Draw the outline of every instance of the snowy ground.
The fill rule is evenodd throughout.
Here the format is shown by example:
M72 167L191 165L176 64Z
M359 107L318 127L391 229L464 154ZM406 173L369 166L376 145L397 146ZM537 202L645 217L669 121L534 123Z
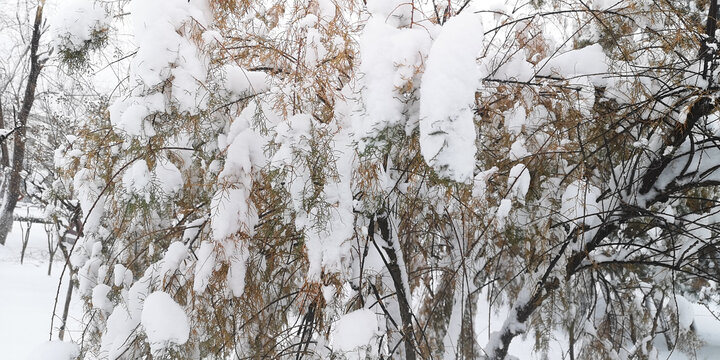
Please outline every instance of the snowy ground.
M42 224L34 224L31 228L29 243L23 265L20 264L21 236L20 222L16 222L5 247L0 246L0 359L25 360L44 343L49 340L50 324L59 278L64 264L58 251L54 262L51 275L47 276L49 256L46 236ZM73 300L70 313L69 330L65 340L77 338L82 330L78 318L81 313L81 304ZM58 326L66 293L67 274L60 292L55 328ZM53 333L53 340L57 340L57 329Z

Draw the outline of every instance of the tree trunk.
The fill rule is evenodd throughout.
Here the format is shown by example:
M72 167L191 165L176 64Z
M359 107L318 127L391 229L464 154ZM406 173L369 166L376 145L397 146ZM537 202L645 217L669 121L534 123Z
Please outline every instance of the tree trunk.
M387 260L383 259L391 277L396 291L402 324L403 339L405 350L405 359L410 360L416 359L416 354L415 337L412 320L412 312L409 301L402 278L402 271L398 259L401 254L397 254L392 242L398 239L392 239L389 222L385 217L378 216L376 221L371 221L369 233L374 236L374 228L377 223L381 236L385 243L382 245L383 249L388 256Z
M51 276L52 271L52 267L54 260L55 255L60 245L60 240L58 232L52 232L53 225L44 225L44 229L46 233L48 248L49 256L49 260L47 276ZM58 239L55 241L53 240Z
M39 76L42 69L42 63L39 58L38 51L41 32L42 16L44 1L41 1L37 8L34 23L33 31L30 46L30 72L27 81L21 109L18 115L14 130L13 145L12 167L9 176L6 192L3 197L4 201L0 210L0 245L4 245L8 235L12 227L14 210L21 193L21 187L23 166L25 154L25 144L26 126L33 103L35 99L35 92Z
M73 282L72 277L73 279L74 272L71 270L67 287L66 296L63 311L61 323L59 330L59 340L64 340L64 336L66 328L69 311L72 295L73 286Z
M9 156L7 144L7 138L3 135L0 139L0 164L4 168L9 168ZM0 129L5 129L5 125L3 109L1 99L0 97Z
M22 222L19 222L21 229L22 245L20 263L23 264L26 251L29 241L30 232L32 224L32 222L28 222L28 226L26 230L22 227Z

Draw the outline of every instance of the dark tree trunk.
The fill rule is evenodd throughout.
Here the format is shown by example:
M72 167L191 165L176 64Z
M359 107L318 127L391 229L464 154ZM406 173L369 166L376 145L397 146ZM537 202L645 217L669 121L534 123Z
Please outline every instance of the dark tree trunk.
M22 222L19 222L19 223L21 227L22 245L20 263L23 264L25 255L29 241L30 233L32 225L32 222L28 222L27 230L22 227Z
M25 155L25 144L26 126L35 97L37 83L42 67L38 52L42 21L43 3L41 2L36 11L32 36L30 46L30 71L27 81L25 91L21 108L17 118L13 135L13 146L12 167L9 176L6 192L3 197L3 203L0 209L0 245L4 245L8 235L12 227L14 210L21 193L22 174Z
M69 277L70 279L68 282L65 301L63 309L63 312L61 320L61 324L59 330L59 335L58 333L59 340L64 340L64 336L66 328L70 305L72 296L73 284L72 278L73 278L74 273L72 270Z
M398 300L399 308L402 324L403 339L405 350L405 359L412 360L416 359L416 351L414 333L412 310L408 301L408 296L405 291L405 287L402 278L402 270L398 261L398 254L396 254L395 248L393 242L397 239L392 239L391 235L390 226L387 218L378 216L376 221L371 221L369 233L373 237L373 241L376 245L374 238L374 228L377 223L381 237L384 241L383 248L389 259L383 259L391 277L393 282Z
M9 168L9 156L6 138L5 136L0 137L0 164L4 168ZM5 129L5 125L4 116L1 98L0 99L0 129Z

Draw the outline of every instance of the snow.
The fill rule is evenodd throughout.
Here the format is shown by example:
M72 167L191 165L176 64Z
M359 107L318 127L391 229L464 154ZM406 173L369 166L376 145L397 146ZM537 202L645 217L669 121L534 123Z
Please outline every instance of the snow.
M130 136L147 137L155 135L155 130L151 123L146 117L159 112L165 108L165 100L162 94L157 93L142 97L133 97L123 100L118 100L109 107L110 117L111 122L118 132L123 132Z
M510 187L510 194L520 202L524 204L525 202L525 197L529 189L531 178L529 171L524 164L516 164L511 168L508 179L508 187Z
M320 33L317 29L313 28L306 29L306 51L304 60L305 66L309 68L313 68L317 67L319 62L325 58L328 52L324 45L322 44L321 40L322 38Z
M218 140L219 147L225 147L226 155L224 167L218 176L218 180L222 188L216 192L211 202L212 215L211 222L214 238L219 241L239 231L252 235L254 231L254 227L258 220L258 216L254 207L249 198L252 185L252 180L251 176L256 166L264 164L265 160L261 142L262 137L250 127L253 108L249 107L233 122L227 135L221 135Z
M196 252L198 259L195 264L195 275L193 285L193 290L199 293L204 292L207 287L210 277L215 268L216 260L213 244L204 240Z
M235 244L235 250L230 258L230 268L227 275L227 285L235 298L243 295L245 286L246 266L246 262L248 258L248 251L241 246L243 245Z
M600 195L600 190L596 187L581 180L577 180L568 185L561 198L562 204L560 214L568 221L578 224L586 224L591 225L597 221L594 215L603 213L601 205L597 203L597 199Z
M207 79L208 60L202 56L195 43L188 36L192 22L205 27L209 20L208 4L202 0L195 1L169 0L154 1L134 0L127 4L132 25L132 40L137 44L137 53L132 58L129 74L130 84L133 89L130 96L115 99L109 109L111 121L116 130L137 137L150 137L155 135L155 131L147 117L155 113L165 110L169 100L180 112L194 114L206 106L208 95L201 83ZM171 78L170 90L166 93L156 92L158 85Z
M20 223L16 221L5 246L0 246L0 304L0 358L7 359L69 360L71 358L61 356L72 353L73 344L54 342L47 343L50 329L50 322L59 278L64 262L57 252L51 276L47 276L48 258L46 234L42 226L36 224L30 228L30 237L23 265L19 264L21 243ZM82 313L82 304L74 294L71 304L67 331L65 340L77 340L81 333L83 326L79 321ZM54 323L54 333L56 337L68 282L67 271L59 293L58 313ZM48 355L56 354L57 358Z
M535 77L535 70L533 64L526 61L525 51L522 49L511 55L513 56L500 66L494 74L494 78L506 80L505 79L523 82L529 82Z
M119 357L129 345L126 341L131 335L139 324L139 320L132 316L125 304L120 304L115 307L105 323L106 329L101 339L101 353L107 353L109 358L114 359Z
M502 323L502 326L496 331L490 332L488 337L489 339L485 348L490 358L494 358L497 350L501 348L501 336L506 332L516 335L524 333L527 329L527 324L517 320L517 309L520 308L530 301L531 290L526 286L522 288L513 301L513 306L505 311L505 319Z
M504 228L505 224L505 220L509 214L512 208L512 201L508 199L502 199L497 209L495 219L500 229Z
M154 1L135 0L130 3L129 8L133 23L133 33L138 44L138 54L133 60L132 77L141 80L146 86L151 87L172 76L179 77L187 76L200 80L204 79L203 64L194 46L176 30L192 19L202 24L208 24L208 15L207 3L203 1L166 0ZM170 70L170 64L174 64L174 69Z
M655 196L659 190L665 190L670 184L681 185L699 182L716 182L720 181L720 172L718 168L716 159L720 156L720 151L717 147L711 146L696 146L696 142L702 142L701 138L696 135L694 139L687 138L675 151L673 158L658 177L654 184L652 189L645 195L637 197L638 203L642 205L649 199Z
M336 4L331 0L320 0L316 3L318 3L320 9L321 18L326 19L324 20L330 21L335 18L336 14Z
M139 159L132 164L123 175L123 185L128 191L139 195L143 195L147 193L146 188L150 184L151 178L149 169L145 160Z
M215 238L219 240L241 231L252 234L254 231L254 226L258 220L258 216L254 207L251 203L249 197L249 185L248 188L228 188L218 192L212 200L211 207L214 210L211 224Z
M190 330L187 316L181 306L175 302L169 294L161 291L157 291L148 295L144 302L142 313L141 323L146 334L149 343L153 352L155 353L173 344L180 345L184 344L188 340Z
M93 288L92 293L92 303L93 307L101 310L107 313L111 312L113 308L111 301L109 300L107 296L111 289L108 285L102 284L98 284Z
M688 360L692 359L703 360L712 360L717 359L717 355L720 350L720 332L717 331L720 327L720 320L716 319L719 309L715 308L711 311L706 307L700 304L693 303L684 298L678 302L678 309L681 323L685 325L691 323L695 334L703 343L703 345L693 349L694 353L687 353L678 349L668 350L665 341L658 341L654 344L658 347L658 358L672 360ZM677 296L678 300L682 297Z
M682 311L687 317L685 324L689 321L692 312L692 321L695 333L706 344L694 350L698 360L709 360L716 359L716 355L720 348L720 336L717 331L720 323L705 306L689 302L688 304L679 306L689 306ZM474 322L474 326L479 343L486 341L503 326L505 320L510 313L509 305L500 306L487 299L487 289L483 289L478 299ZM529 330L526 336L518 336L511 342L508 353L509 357L513 356L518 359L538 360L545 359L561 359L567 355L567 345L561 341L550 341L547 353L535 349L536 334L533 330ZM671 352L660 347L657 359L683 360L695 358L677 349ZM596 334L597 331L589 320L585 325L585 331L589 334ZM557 339L567 338L567 334L559 330L550 335ZM659 341L657 345L664 345L665 341Z
M288 119L288 121L278 124L275 129L277 135L276 140L280 146L271 160L271 165L276 168L291 167L295 167L297 172L299 172L300 164L294 164L294 159L295 153L310 150L309 141L311 137L312 123L312 117L306 114L298 114Z
M394 26L403 26L409 24L410 18L411 18L412 4L407 2L406 0L368 0L366 3L367 10L376 17L386 20Z
M242 96L256 94L263 92L269 89L269 77L263 72L246 70L238 66L232 65L225 67L226 75L226 79L225 86L227 90L236 95Z
M315 27L318 21L318 17L314 14L307 14L306 16L297 21L296 25L300 28L308 28Z
M335 349L342 351L351 351L357 348L370 345L373 338L378 335L378 323L376 314L372 311L368 309L360 309L344 315L336 322L331 334L332 338L332 343Z
M181 190L183 185L183 178L179 169L168 159L162 158L157 161L156 166L153 172L153 179L158 183L162 193L168 196L172 196Z
M100 259L96 256L91 256L85 261L77 261L79 262L71 261L74 266L79 266L78 275L79 284L78 285L78 291L81 295L85 296L90 294L93 288L97 285L98 271L101 265ZM100 242L95 242L93 245L93 249L97 249L100 244ZM74 256L83 252L81 251L75 251Z
M85 217L84 231L88 234L97 231L104 212L104 197L100 196L104 187L103 182L95 179L93 172L89 169L84 168L78 171L75 175L73 183L74 183L75 195L79 201L83 213ZM83 265L81 264L73 264L76 265Z
M718 320L718 315L720 311L717 307L709 308L699 304L693 303L691 308L685 308L684 313L685 313L684 317L692 313L695 330L701 340L702 340L710 347L720 348L720 327L720 320Z
M453 299L453 304L450 318L448 322L446 335L443 340L444 350L444 359L455 359L459 358L458 349L458 345L462 329L462 319L464 311L464 296L463 292L455 292ZM456 281L456 286L462 286L462 281Z
M592 84L598 86L603 86L607 84L606 78L608 71L608 65L609 61L600 44L597 43L580 49L571 50L545 60L538 64L538 75L545 76L559 76L563 78L568 79L587 76Z
M114 280L113 282L114 286L121 286L128 283L132 278L132 273L121 264L115 264L113 272Z
M508 155L509 160L514 161L520 160L527 156L531 155L525 147L524 139L520 138L513 142L511 146L510 151Z
M474 179L474 184L472 193L473 197L482 199L486 196L487 184L488 181L499 169L495 166L488 170L478 172Z
M472 181L475 167L476 141L476 132L474 122L475 93L482 75L476 61L483 44L482 40L483 28L478 16L472 13L464 12L460 15L452 18L442 27L440 34L433 44L428 58L420 92L420 139L422 155L426 162L434 168L438 175L459 182L468 183Z
M171 243L166 252L163 258L163 265L161 273L171 275L180 268L181 263L189 254L187 247L181 242L176 241Z
M399 125L405 125L407 118L403 113L406 106L405 102L407 83L421 83L416 70L423 67L432 43L431 37L427 29L417 28L397 28L386 21L387 17L378 15L370 18L365 26L359 39L360 55L361 63L358 70L362 75L359 81L361 86L365 88L361 95L366 114L359 123L354 125L358 132L360 137L374 137L388 127Z
M683 329L689 329L693 322L695 317L695 313L694 309L693 304L684 297L677 294L674 300L677 306L677 310L678 320L679 326Z
M620 0L593 0L591 3L593 4L592 9L605 10L614 8L623 2Z
M308 114L297 114L276 127L276 141L280 146L270 161L271 166L284 174L284 186L290 194L292 208L295 212L295 226L304 232L304 245L309 264L306 278L317 281L323 273L343 272L342 259L347 255L348 241L353 235L353 203L351 183L352 169L355 159L351 140L352 136L348 130L335 128L336 124L327 125L317 122ZM332 162L338 175L326 181L320 194L318 204L307 207L307 190L313 184L305 156L313 151L309 141L314 132L328 131L334 134L330 144L335 150L336 157Z
M93 33L107 27L107 17L104 10L95 1L89 0L65 0L63 4L50 17L49 21L52 32L51 37L57 48L66 49L72 51L77 51L82 49L87 41L90 41Z
M480 3L471 3L472 7L469 9L476 11L482 11L505 12L513 12L513 10L516 10L514 4L505 0L487 0Z
M39 345L25 360L74 360L78 358L80 354L80 350L78 345L72 342L54 341L49 341Z
M282 218L294 243L291 255L301 258L290 282L321 293L327 305L318 324L332 327L316 336L318 357L335 352L386 351L398 334L388 326L388 315L397 318L397 303L387 287L387 248L367 250L362 264L348 264L358 258L367 234L367 222L383 208L391 224L391 245L401 272L401 285L421 325L426 315L418 306L418 291L436 293L434 269L427 273L425 290L414 278L429 259L428 269L453 268L455 259L444 251L463 252L465 241L430 249L432 259L404 252L407 224L436 227L432 206L447 212L437 221L460 221L461 238L474 239L493 216L500 232L509 221L536 221L522 205L533 200L531 209L592 229L604 204L599 202L603 166L577 179L528 170L529 161L541 161L546 153L560 160L547 168L550 172L575 165L572 147L556 148L553 138L561 136L561 113L577 109L585 117L595 102L593 85L620 91L606 76L610 61L599 43L566 52L568 45L599 34L586 31L562 44L538 33L539 45L554 54L534 65L541 56L532 45L517 51L515 41L523 42L522 27L554 20L552 14L520 20L532 7L493 0L470 5L457 17L450 8L448 21L426 18L427 3L398 0L370 0L349 18L335 0L315 0L302 7L306 14L279 11L279 20L262 4L250 10L233 35L213 23L209 0L131 0L118 21L132 25L131 46L137 49L117 75L126 78L110 98L109 121L124 143L111 146L124 186L105 186L105 169L94 169L83 150L85 135L57 154L66 170L79 167L73 186L88 224L72 261L79 266L79 290L99 313L92 321L103 334L100 356L119 357L143 330L154 353L190 340L189 315L170 293L190 311L217 293L228 297L244 295L247 273L276 260L257 247L258 210L253 203L267 188L289 196L279 208L270 208L269 219ZM47 340L46 301L53 299L55 290L33 261L21 266L0 246L0 288L11 292L0 297L0 357L23 358L5 341L18 341L25 351ZM558 327L543 334L554 341L548 354L535 353L532 326L516 321L516 310L530 298L527 287L516 299L506 297L523 282L533 288L544 264L528 271L519 256L510 253L507 272L522 269L517 277L493 294L493 303L484 292L477 309L477 342L500 328L528 335L514 340L509 353L523 359L565 357L558 349L566 346L561 319L551 319ZM171 231L172 240L151 243L147 253L130 254L106 239L121 235L101 227L102 211L137 195L151 207L150 195L173 215L148 219L150 226L134 220L128 224L129 231L150 234L177 224L182 233ZM69 0L54 27L73 49L80 47L105 20L99 4L89 0ZM273 66L276 59L233 57L246 50L220 49L220 43L236 42L271 47L293 46L286 56L309 76L295 81L283 64L277 77L250 70L255 66ZM694 331L710 345L699 352L719 346L717 322L688 298L677 295L674 305L682 331ZM523 96L506 83L502 88L480 82L484 76L523 81L553 82L542 77L561 77L592 91L578 91L578 104L564 102L560 93L537 84L522 84L538 94ZM684 162L716 181L720 175L713 167L720 151L700 151L696 161L684 154L669 166L655 187L661 189L681 175L684 181L698 181L695 175L678 173ZM365 274L379 285L391 314L362 309L340 316L342 310L364 306L366 298L347 307L358 291L347 289L346 284L359 285ZM142 154L143 145L174 146L165 138L169 127L189 124L165 124L184 116L201 125L180 141L196 150ZM461 332L465 297L457 282L445 342L446 358L451 358ZM472 198L465 204L468 187L436 180L414 162L406 169L406 154L418 152L439 177L472 185ZM52 342L42 345L36 357L71 356L78 350L71 344ZM316 94L318 86L334 106L329 123L318 119ZM662 136L643 138L635 133L637 152L654 152ZM121 262L145 263L155 261L137 282ZM524 256L534 260L533 251L566 249L526 240ZM362 150L373 141L390 143L381 160ZM493 254L508 242L479 239L483 254ZM610 307L601 298L587 318L602 319ZM588 260L628 256L608 246L608 254L587 253ZM683 230L704 242L714 235L708 229ZM487 261L477 252L462 257L472 267ZM589 9L615 6L612 0L591 0ZM397 147L391 135L404 130L407 142ZM675 221L675 211L670 205L657 216ZM681 226L689 219L679 203L676 225ZM352 26L347 36L332 35L346 21ZM496 24L508 25L491 37L481 35ZM263 114L266 107L282 113L275 121ZM234 104L211 112L205 107L229 101ZM497 95L498 99L482 111L475 106ZM679 243L680 254L701 245ZM176 275L181 291L167 282L169 274ZM393 218L407 209L412 204L408 215L417 219ZM678 155L690 150L690 141L677 149ZM34 314L43 314L42 326L35 326ZM498 143L500 155L484 153ZM498 10L505 13L476 14L475 10ZM22 332L25 322L34 327L30 335ZM333 67L348 60L350 71ZM532 182L538 194L526 199ZM283 97L292 93L292 112ZM590 319L585 331L598 334ZM209 204L188 204L198 199L211 199ZM331 174L315 178L317 168ZM657 227L650 236L667 235ZM549 237L563 229L551 226ZM572 32L572 24L557 23ZM496 338L485 350L495 350ZM548 98L541 105L533 96ZM447 234L428 234L441 240ZM557 269L565 269L562 255ZM338 55L337 47L351 50Z

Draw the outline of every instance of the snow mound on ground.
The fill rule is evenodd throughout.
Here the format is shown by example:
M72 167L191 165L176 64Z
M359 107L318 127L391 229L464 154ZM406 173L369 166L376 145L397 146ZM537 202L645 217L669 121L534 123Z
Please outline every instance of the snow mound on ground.
M338 320L332 333L332 341L336 349L343 351L350 351L363 346L369 345L373 337L377 335L378 328L377 317L373 311L366 309L360 309L347 314L342 317Z
M150 344L152 351L156 352L172 344L182 345L188 340L190 331L187 316L181 306L174 301L169 294L161 291L157 291L149 295L145 300L141 318L141 323L147 335L147 339Z
M74 343L61 341L48 341L38 346L26 359L29 360L73 360L78 358L80 354L78 345Z

